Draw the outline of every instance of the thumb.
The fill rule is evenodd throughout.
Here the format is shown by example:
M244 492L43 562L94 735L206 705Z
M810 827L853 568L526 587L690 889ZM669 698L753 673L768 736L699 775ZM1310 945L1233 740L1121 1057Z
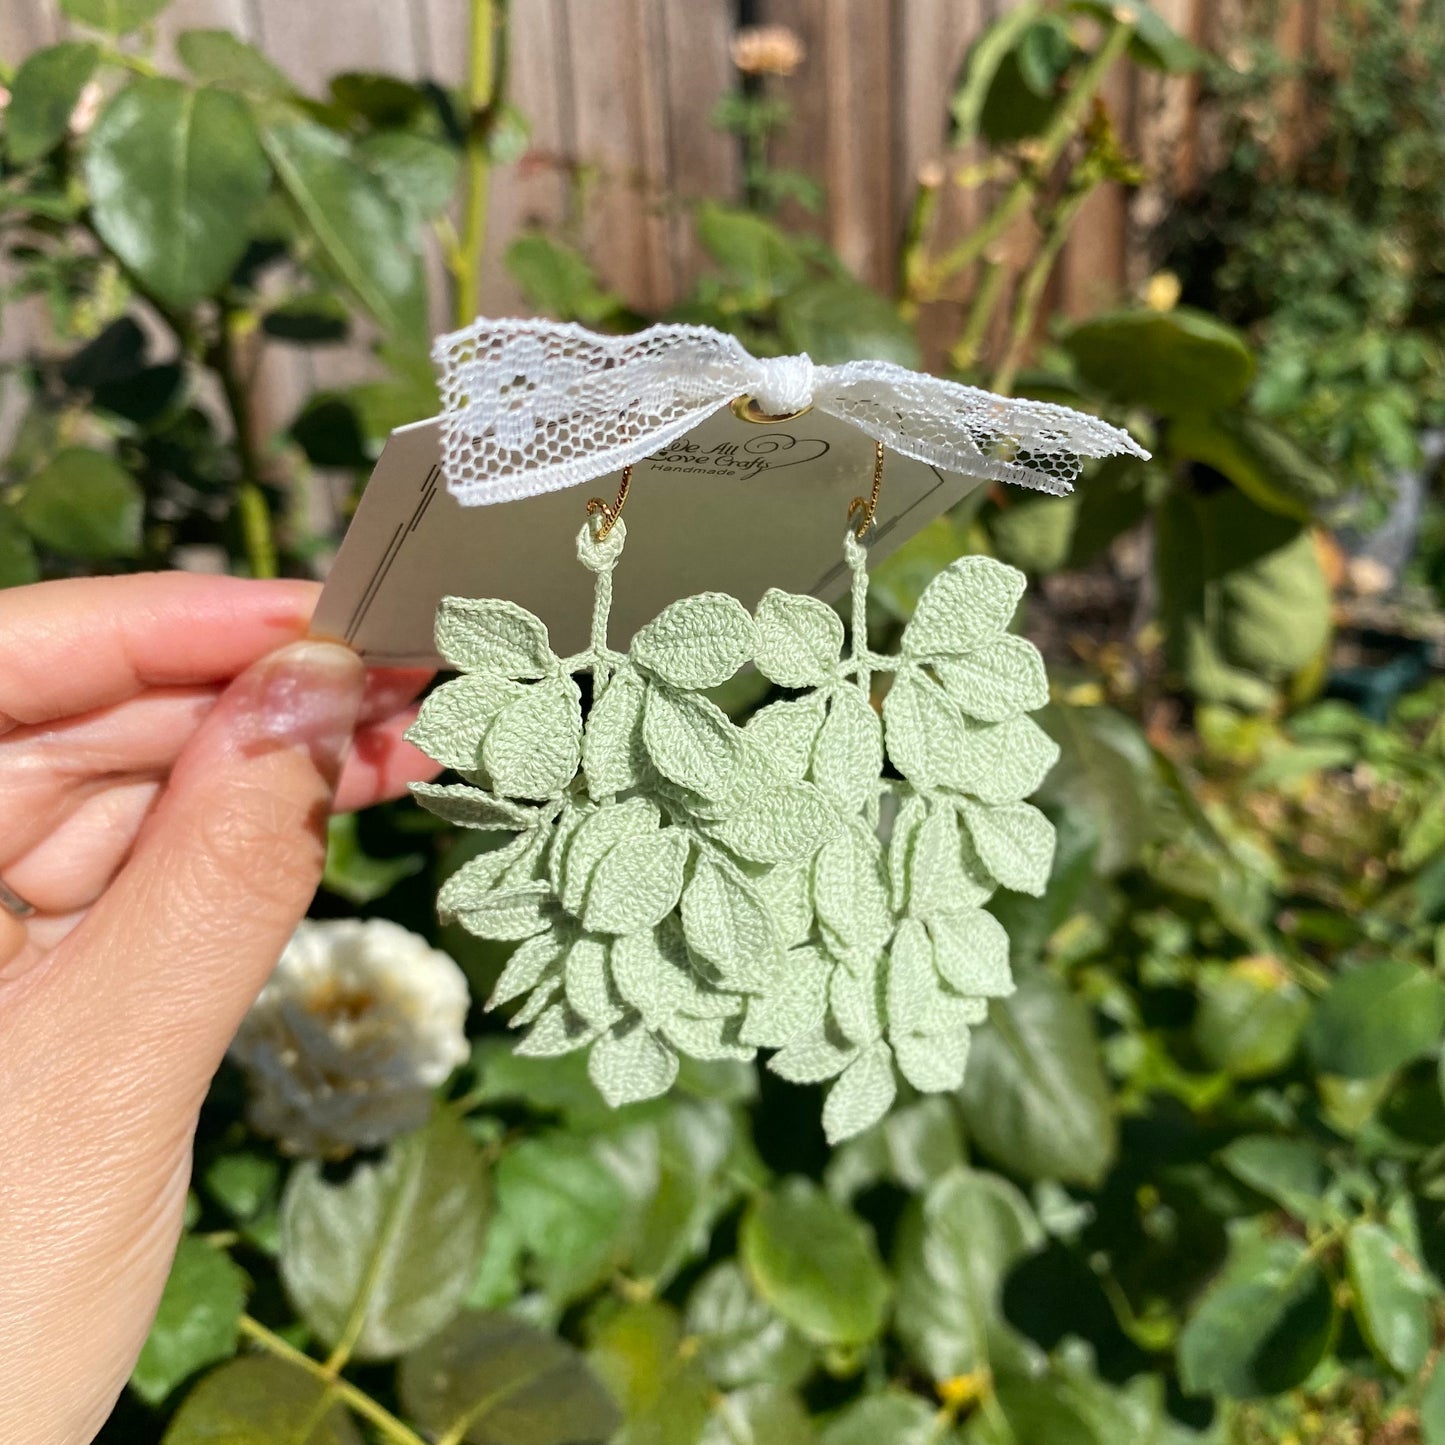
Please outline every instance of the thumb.
M0 1051L0 1134L7 1142L7 1169L0 1172L0 1374L12 1388L0 1393L0 1437L58 1445L93 1437L136 1359L169 1266L188 1180L191 1132L206 1088L235 1030L312 897L324 860L323 823L361 701L364 668L355 655L337 645L308 642L293 645L255 664L228 688L174 767L164 797L111 889L41 965L23 976L8 999L6 1048Z
M70 1019L69 1038L74 1041L76 1015L103 1009L106 1027L94 1031L111 1051L147 1060L147 1087L155 1104L196 1108L236 1029L311 901L324 864L325 821L362 698L364 668L356 654L336 644L308 641L291 645L258 662L231 684L173 769L163 800L142 833L129 863L83 923L62 943L49 974L74 996L70 1007L58 1002L51 1016Z

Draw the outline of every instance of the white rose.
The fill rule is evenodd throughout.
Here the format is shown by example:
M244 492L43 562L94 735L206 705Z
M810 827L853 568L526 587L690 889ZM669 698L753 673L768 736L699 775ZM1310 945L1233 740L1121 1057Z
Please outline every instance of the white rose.
M356 1147L375 1146L426 1123L434 1091L469 1054L464 1028L469 1002L466 980L455 962L417 935L387 920L303 921L233 1041L230 1057L246 1072L251 1091L248 1118L257 1131L277 1139L284 1152L338 1157Z

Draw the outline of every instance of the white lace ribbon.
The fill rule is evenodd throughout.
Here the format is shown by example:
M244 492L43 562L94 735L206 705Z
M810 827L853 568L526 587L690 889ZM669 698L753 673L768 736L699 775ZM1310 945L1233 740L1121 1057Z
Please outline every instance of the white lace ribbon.
M735 338L703 326L657 325L632 335L603 336L571 323L480 319L463 330L438 338L432 353L441 370L444 409L444 469L450 489L463 504L480 505L512 500L589 482L647 458L740 397L751 397L765 414L780 415L812 408L845 420L893 451L947 470L1063 494L1071 491L1083 457L1149 456L1127 433L1094 417L1057 404L1008 398L876 360L816 367L807 356L755 359Z

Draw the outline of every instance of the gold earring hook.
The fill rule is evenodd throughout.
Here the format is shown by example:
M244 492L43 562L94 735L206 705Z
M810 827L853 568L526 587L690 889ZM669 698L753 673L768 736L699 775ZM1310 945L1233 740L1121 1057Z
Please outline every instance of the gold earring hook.
M596 532L596 540L600 542L606 539L614 527L622 511L629 494L633 468L629 465L623 468L619 487L615 502L610 504L602 497L592 497L586 504L587 516L601 515L603 520Z
M883 478L884 464L884 445L882 441L875 441L875 460L871 491L869 497L855 497L850 504L848 511L848 522L852 522L856 514L861 511L863 517L854 530L854 538L861 541L874 523Z

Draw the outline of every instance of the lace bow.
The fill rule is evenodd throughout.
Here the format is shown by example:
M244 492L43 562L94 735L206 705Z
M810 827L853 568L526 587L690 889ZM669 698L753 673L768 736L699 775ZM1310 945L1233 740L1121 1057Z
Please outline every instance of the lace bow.
M632 335L607 337L574 325L532 320L478 320L463 330L438 338L432 353L441 370L444 407L444 468L451 491L467 506L513 500L582 484L634 464L681 437L714 412L742 397L751 397L761 412L777 416L812 408L849 422L893 451L946 470L1063 494L1071 491L1083 458L1148 454L1125 432L1098 419L1057 404L1008 398L881 361L857 361L838 366L815 366L807 356L756 359L733 337L703 326L657 325Z

